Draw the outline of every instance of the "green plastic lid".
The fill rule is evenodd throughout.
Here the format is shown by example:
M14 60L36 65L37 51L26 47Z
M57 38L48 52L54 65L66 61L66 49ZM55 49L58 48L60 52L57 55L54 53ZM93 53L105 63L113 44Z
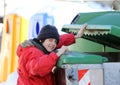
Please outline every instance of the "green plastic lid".
M78 13L72 21L70 25L65 25L62 27L62 31L69 33L72 33L70 32L77 34L77 33L81 27L84 23L88 23L87 29L82 37L83 38L84 38L91 41L101 44L114 48L120 50L120 22L119 24L120 20L120 11L104 11L102 12L94 12L82 13Z
M76 52L68 52L66 53L60 57L57 63L57 66L60 67L63 65L68 64L100 64L109 60L105 57L100 56L100 55L91 54Z

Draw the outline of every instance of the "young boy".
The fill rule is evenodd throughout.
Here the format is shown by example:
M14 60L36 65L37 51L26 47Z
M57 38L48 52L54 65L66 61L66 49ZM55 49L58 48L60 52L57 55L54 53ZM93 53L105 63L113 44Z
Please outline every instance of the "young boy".
M51 25L47 25L42 28L38 37L30 40L26 40L18 46L17 50L17 54L19 58L18 76L17 85L55 85L54 74L52 72L53 67L55 66L57 61L58 61L59 57L67 51L67 47L65 46L68 46L74 43L75 43L75 39L80 38L83 34L87 26L87 24L84 24L76 36L73 35L75 34L67 34L59 35L59 34L56 27ZM56 52L54 51L59 48L60 48L60 50Z

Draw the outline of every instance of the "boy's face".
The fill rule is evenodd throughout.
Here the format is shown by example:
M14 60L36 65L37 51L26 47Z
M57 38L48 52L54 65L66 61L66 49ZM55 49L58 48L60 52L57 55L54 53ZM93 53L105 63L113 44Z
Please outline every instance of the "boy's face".
M44 43L43 41L43 46L45 47L48 52L50 52L54 50L56 48L57 44L55 43L57 43L56 39L52 38L47 38L49 39L45 39Z

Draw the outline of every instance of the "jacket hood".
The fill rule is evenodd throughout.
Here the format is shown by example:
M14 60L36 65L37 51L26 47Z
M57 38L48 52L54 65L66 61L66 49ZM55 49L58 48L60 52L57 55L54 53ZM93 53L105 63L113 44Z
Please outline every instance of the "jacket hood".
M21 55L22 54L25 52L26 52L26 50L30 49L31 46L33 46L40 50L42 50L45 54L49 54L49 52L44 48L45 47L41 45L43 44L39 43L40 42L36 40L38 39L34 39L32 40L26 40L18 46L16 54L17 54L19 58Z
M26 51L26 48L25 48L20 45L19 45L16 52L17 56L20 57L22 53L22 51L23 53L25 49Z

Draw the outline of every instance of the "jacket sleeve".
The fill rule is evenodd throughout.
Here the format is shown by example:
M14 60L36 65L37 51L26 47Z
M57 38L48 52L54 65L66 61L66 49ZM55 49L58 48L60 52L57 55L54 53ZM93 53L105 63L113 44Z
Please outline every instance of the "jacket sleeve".
M43 53L40 57L40 55L31 59L27 64L27 68L28 68L30 74L35 75L42 76L40 77L48 75L51 71L52 73L52 70L56 63L58 59L58 57L55 52L52 52L48 55L44 54L43 56Z
M68 46L74 43L75 43L75 38L73 33L69 34L64 34L60 36L60 41L57 46L56 48L59 48L63 45Z

